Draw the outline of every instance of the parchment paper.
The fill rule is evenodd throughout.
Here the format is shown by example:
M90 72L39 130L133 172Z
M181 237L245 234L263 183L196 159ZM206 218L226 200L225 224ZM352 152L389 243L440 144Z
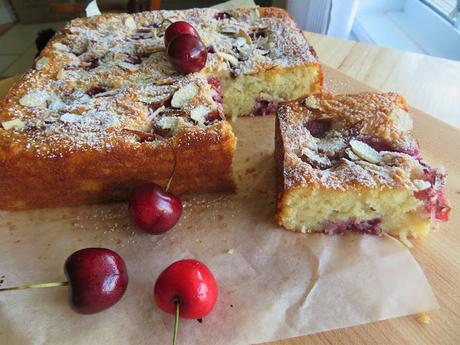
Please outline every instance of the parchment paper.
M239 140L235 166L239 189L236 194L201 195L185 198L185 212L178 226L160 237L144 234L130 225L127 216L126 203L53 210L39 210L16 213L0 212L0 275L4 275L4 286L63 280L62 266L67 256L75 250L90 246L104 246L115 250L123 256L128 266L130 281L125 297L110 310L91 316L77 315L66 304L67 288L59 288L11 292L0 295L0 344L169 344L174 318L160 311L153 305L152 290L156 277L167 265L181 258L196 258L206 263L215 274L219 285L219 299L215 311L200 324L194 320L181 321L179 344L243 344L256 343L360 324L425 311L437 307L437 302L422 271L407 249L394 239L355 235L335 236L298 234L278 229L273 221L275 203L273 153L273 117L240 119L234 127Z
M156 277L169 264L181 258L196 258L206 263L214 273L219 285L219 299L214 312L200 323L194 320L182 320L179 335L179 344L250 344L302 335L426 311L438 307L437 302L422 271L407 249L394 239L355 235L335 236L298 234L278 229L273 221L275 203L273 149L274 117L240 119L234 127L239 141L235 161L238 190L236 194L205 195L185 197L185 211L180 223L171 231L161 236L153 236L142 233L129 224L125 203L52 210L40 210L12 213L0 212L0 279L4 286L64 280L63 264L68 255L81 248L92 246L108 247L120 253L127 263L130 280L127 292L121 301L108 311L86 317L75 313L66 305L67 288L44 289L12 292L0 294L0 344L16 345L45 344L170 344L174 317L162 312L153 305L152 291ZM345 86L329 80L337 92ZM0 82L0 97L6 92Z

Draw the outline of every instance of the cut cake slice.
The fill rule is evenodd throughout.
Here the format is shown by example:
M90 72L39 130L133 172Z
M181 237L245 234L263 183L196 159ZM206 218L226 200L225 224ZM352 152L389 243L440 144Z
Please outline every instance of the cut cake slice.
M431 168L421 157L418 145L412 133L412 123L405 100L399 95L392 93L363 93L351 95L333 95L312 96L280 106L277 113L276 134L276 151L278 186L278 197L277 222L286 229L303 232L342 233L352 231L379 235L386 233L403 239L427 234L433 224L448 219L450 208L444 194L445 174L444 170Z

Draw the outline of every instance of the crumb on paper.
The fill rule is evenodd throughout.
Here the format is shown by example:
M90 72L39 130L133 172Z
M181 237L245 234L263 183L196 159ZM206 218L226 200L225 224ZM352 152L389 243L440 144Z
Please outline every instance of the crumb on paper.
M429 324L431 319L429 314L427 313L421 313L416 316L417 321L420 323L425 324Z
M227 250L227 254L232 255L233 255L235 251L234 248L231 248Z
M246 168L245 175L247 175L252 174L256 172L256 169L254 168L248 168L247 170Z

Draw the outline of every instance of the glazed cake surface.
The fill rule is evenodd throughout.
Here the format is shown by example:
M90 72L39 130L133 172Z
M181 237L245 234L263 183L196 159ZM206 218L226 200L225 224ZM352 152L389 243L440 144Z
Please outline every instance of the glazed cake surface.
M311 96L281 105L277 113L275 154L277 162L278 196L277 222L286 229L304 232L342 233L352 231L379 235L385 233L402 238L424 236L437 221L447 221L450 209L444 195L445 171L430 167L421 156L417 142L412 133L412 122L405 99L395 93L362 93L353 95L336 95Z

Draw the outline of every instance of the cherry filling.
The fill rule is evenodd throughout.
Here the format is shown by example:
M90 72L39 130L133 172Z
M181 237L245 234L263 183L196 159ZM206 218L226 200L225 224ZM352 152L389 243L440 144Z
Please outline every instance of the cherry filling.
M221 112L217 111L207 114L206 116L204 124L207 125L209 125L215 122L216 121L220 121L225 120L225 118Z
M82 63L83 68L86 70L91 70L98 67L99 65L99 59L97 58L90 58Z
M221 82L220 84L220 80L217 76L213 76L208 79L208 85L209 83L216 92L216 95L213 96L213 100L218 103L222 104L223 100Z
M232 18L232 14L231 16L228 12L220 12L218 13L213 17L217 20L229 19Z
M420 161L422 158L418 149L408 149L396 146L395 145L380 137L372 135L366 134L361 133L362 129L364 125L363 121L358 121L346 130L346 137L347 141L354 139L364 142L379 152L384 151L395 152L407 154L411 156Z
M431 183L431 187L424 190L420 191L414 193L415 197L424 202L425 209L431 214L432 220L442 221L443 222L448 220L451 208L448 203L446 199L445 194L443 187L443 183L444 177L442 173L435 169L427 168L423 177L423 181L424 180Z
M320 119L318 120L312 120L308 121L303 125L310 131L311 135L317 138L321 138L325 137L327 132L331 129L331 121L327 119Z
M269 101L258 99L257 97L256 102L254 109L254 114L258 116L263 116L276 112L278 106L278 102L274 101Z
M355 232L368 234L372 235L381 236L382 234L381 226L382 220L378 218L362 221L354 220L356 219L345 221L333 222L329 222L325 225L324 230L327 234L341 234L347 232Z
M151 34L147 34L139 32L139 33L134 34L129 38L132 40L138 40L151 39L153 36Z
M135 65L143 63L142 62L142 58L140 56L136 55L129 55L125 60L125 62Z
M264 29L259 28L249 34L249 35L253 41L261 37L266 37L266 30Z
M155 102L148 103L147 105L150 110L154 111L161 107L161 106L170 107L171 105L171 101L172 97L168 97L170 98L163 99Z
M92 97L96 95L108 91L105 88L97 86L96 86L87 90L86 94Z

